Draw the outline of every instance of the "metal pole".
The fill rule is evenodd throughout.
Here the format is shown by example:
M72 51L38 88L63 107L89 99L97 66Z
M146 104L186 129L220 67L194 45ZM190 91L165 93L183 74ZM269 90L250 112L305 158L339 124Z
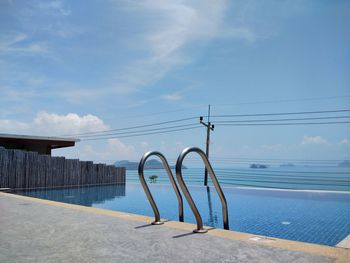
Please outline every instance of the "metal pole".
M208 106L208 118L207 129L206 146L206 155L209 160L209 152L210 136L211 125L210 120L210 103ZM204 179L204 186L207 186L208 182L208 171L206 167L205 166Z

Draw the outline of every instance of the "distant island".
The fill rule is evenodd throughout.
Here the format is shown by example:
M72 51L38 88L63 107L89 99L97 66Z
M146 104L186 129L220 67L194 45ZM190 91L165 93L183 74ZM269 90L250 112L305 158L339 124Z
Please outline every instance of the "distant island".
M122 161L117 161L113 164L117 167L124 167L128 170L137 170L138 168L139 162L134 162L126 160L120 160ZM145 165L145 170L154 169L164 169L162 162L157 160L148 160ZM183 165L182 167L183 169L187 169L187 167ZM176 166L171 166L172 169L176 168L174 167Z
M350 161L349 160L345 160L337 165L340 167L350 167Z
M292 163L284 163L286 164L281 164L280 167L294 167L296 166Z
M261 169L268 168L268 166L263 164L252 164L251 163L250 168L257 169Z

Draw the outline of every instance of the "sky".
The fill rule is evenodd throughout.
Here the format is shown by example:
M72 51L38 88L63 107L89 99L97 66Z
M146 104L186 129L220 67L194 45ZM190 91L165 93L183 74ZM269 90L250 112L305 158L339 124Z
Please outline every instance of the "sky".
M193 146L205 149L206 129L199 124L198 117L207 115L209 103L212 115L243 114L341 110L350 108L350 1L302 0L261 1L245 0L226 1L222 0L175 1L151 0L90 1L30 0L26 1L0 0L0 133L22 134L48 136L71 136L81 138L80 133L110 130L194 117L187 121L171 124L176 125L198 124L197 129L132 137L113 136L108 139L78 142L76 147L53 151L55 155L107 163L127 159L137 161L149 150L160 150L173 162L184 147ZM210 153L213 159L228 158L302 160L350 160L350 123L323 125L249 126L216 126L211 134ZM350 116L350 112L301 116L308 117ZM213 124L222 119L212 117Z

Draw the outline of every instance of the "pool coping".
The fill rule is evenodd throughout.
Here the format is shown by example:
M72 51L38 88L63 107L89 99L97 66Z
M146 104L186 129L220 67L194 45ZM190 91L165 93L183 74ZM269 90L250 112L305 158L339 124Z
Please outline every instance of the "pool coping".
M349 235L339 242L336 246L336 247L340 247L350 249L350 233Z
M350 254L350 249L339 247L333 247L322 245L283 239L234 231L221 229L211 228L209 226L207 234L217 237L240 241L257 245L261 245L294 251L300 252L304 252L312 254L334 258L335 262L349 262ZM58 207L80 211L113 217L142 222L149 223L153 221L152 217L116 211L65 203L43 199L36 198L18 195L11 193L0 192L1 195L48 205ZM163 225L154 227L167 227L192 232L192 230L196 228L195 224L165 220Z

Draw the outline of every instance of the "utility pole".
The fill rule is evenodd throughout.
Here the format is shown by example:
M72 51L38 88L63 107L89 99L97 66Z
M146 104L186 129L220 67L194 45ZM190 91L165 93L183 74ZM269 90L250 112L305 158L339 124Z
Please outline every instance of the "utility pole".
M208 106L208 114L207 123L203 122L203 116L200 117L200 123L204 125L207 129L206 146L206 155L209 160L209 153L210 135L210 131L212 131L214 130L214 126L210 121L210 103ZM207 186L208 176L208 172L206 168L205 167L204 180L204 186Z

